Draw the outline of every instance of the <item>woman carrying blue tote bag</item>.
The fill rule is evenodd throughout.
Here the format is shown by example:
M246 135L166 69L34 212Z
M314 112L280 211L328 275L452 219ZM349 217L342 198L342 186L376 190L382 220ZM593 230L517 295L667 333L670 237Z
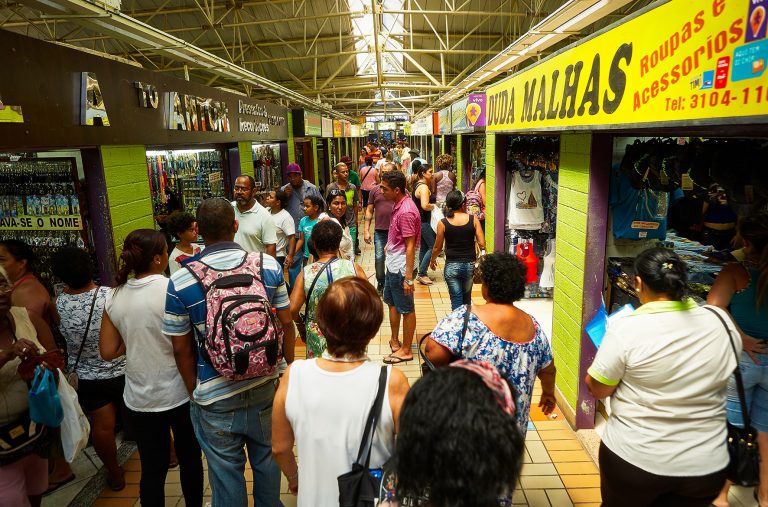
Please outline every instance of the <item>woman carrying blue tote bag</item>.
M63 419L63 411L58 392L56 379L52 371L41 366L37 366L31 385L29 392L29 411L31 420L35 422L51 428L59 427Z

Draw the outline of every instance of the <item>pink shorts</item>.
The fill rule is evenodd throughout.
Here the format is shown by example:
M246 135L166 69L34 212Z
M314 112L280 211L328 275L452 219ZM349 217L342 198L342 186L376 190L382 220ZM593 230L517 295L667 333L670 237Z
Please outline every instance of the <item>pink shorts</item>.
M28 496L35 496L42 495L48 487L48 460L35 454L31 454L13 463L0 467L0 507L11 506L29 506Z

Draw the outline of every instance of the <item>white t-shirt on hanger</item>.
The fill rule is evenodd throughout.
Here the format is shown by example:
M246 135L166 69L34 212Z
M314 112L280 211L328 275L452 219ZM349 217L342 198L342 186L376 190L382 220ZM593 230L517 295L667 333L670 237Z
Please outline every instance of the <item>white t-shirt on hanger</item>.
M516 171L512 173L508 204L508 221L510 229L539 230L544 222L544 212L542 200L541 171L536 170ZM521 172L529 172L531 176L524 176Z

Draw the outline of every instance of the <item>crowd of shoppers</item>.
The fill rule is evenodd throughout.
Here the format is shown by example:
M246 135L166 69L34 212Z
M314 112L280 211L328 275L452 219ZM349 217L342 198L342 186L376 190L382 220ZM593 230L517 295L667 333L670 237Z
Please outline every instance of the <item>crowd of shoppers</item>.
M301 506L339 505L338 477L349 472L363 445L366 419L381 389L385 400L370 440L370 469L383 469L379 505L507 505L517 485L531 408L535 402L546 416L555 410L555 367L552 347L536 319L515 305L525 294L526 267L512 254L477 255L485 249L482 221L467 209L467 196L455 188L450 156L437 157L438 175L423 158L407 158L406 146L368 151L358 172L349 160L337 165L324 199L294 163L289 168L289 184L257 203L253 178L237 177L232 202L218 198L204 200L194 216L176 212L167 223L178 243L171 256L164 235L148 228L132 231L123 241L115 287L97 286L89 252L65 247L53 260L53 272L64 287L53 301L33 273L34 254L23 242L0 240L0 440L9 426L21 426L33 441L18 453L0 452L0 505L40 505L40 497L54 482L57 434L48 428L33 429L28 422L26 362L56 351L51 325L60 333L68 354L60 367L79 376L78 399L92 423L92 442L107 471L107 485L116 491L125 487L124 471L118 463L115 436L122 407L126 407L141 460L140 498L143 506L163 505L173 432L185 505L202 506L204 486L202 454L207 458L212 507L248 505L280 505L281 471ZM768 350L768 215L758 213L737 222L740 260L723 268L703 308L689 298L686 263L671 250L652 248L636 257L634 285L642 305L629 315L612 322L584 381L596 399L611 396L611 412L599 451L602 501L606 507L657 505L728 506L726 421L743 426L732 374L738 366L744 378L751 423L758 431L758 445L768 448L768 384L764 381ZM390 365L411 361L415 328L414 281L427 285L425 264L435 270L442 251L452 310L431 332L424 352L437 369L411 387L403 373ZM372 285L354 258L359 210L365 205L364 241L376 244L376 286ZM365 352L383 323L384 303L389 308L390 350L382 365L371 362ZM768 504L768 453L763 453L757 499ZM306 358L295 359L295 322L306 344ZM445 214L433 230L429 221L438 201ZM470 300L474 281L480 281L483 304ZM480 173L473 187L484 205L484 181ZM251 467L252 491L247 491L246 463ZM537 379L542 387L538 400L532 392ZM411 185L403 165L407 159L412 172Z

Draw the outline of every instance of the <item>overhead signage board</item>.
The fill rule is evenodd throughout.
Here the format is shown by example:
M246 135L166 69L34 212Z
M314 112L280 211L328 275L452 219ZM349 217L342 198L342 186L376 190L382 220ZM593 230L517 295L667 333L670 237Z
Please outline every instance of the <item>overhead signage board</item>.
M343 128L343 137L352 137L351 130L351 122L346 120L342 120Z
M360 126L358 125L353 125L355 124L351 125L351 137L355 138L360 137Z
M468 98L466 108L466 114L467 122L470 127L486 127L486 93L471 93Z
M304 130L305 136L313 136L318 137L322 135L322 118L320 114L306 110L304 110Z
M432 115L430 115L416 120L411 123L411 135L416 136L433 135L433 122Z
M468 99L464 98L456 102L451 105L451 132L456 133L469 132L474 131L472 127L468 126L467 117L467 105Z
M333 121L333 136L339 138L343 137L343 125L341 120L336 120L335 118Z
M321 121L321 137L328 138L333 137L333 120L330 118L323 117Z
M393 131L397 129L397 125L396 122L379 122L376 124L378 132L389 131Z
M756 117L768 115L768 85L766 81L768 62L768 40L766 36L766 10L768 3L764 0L671 0L661 3L605 31L571 46L487 89L487 131L506 131L561 129L606 129L633 126L660 126L753 123Z
M438 112L438 128L437 133L440 135L451 134L451 105Z

